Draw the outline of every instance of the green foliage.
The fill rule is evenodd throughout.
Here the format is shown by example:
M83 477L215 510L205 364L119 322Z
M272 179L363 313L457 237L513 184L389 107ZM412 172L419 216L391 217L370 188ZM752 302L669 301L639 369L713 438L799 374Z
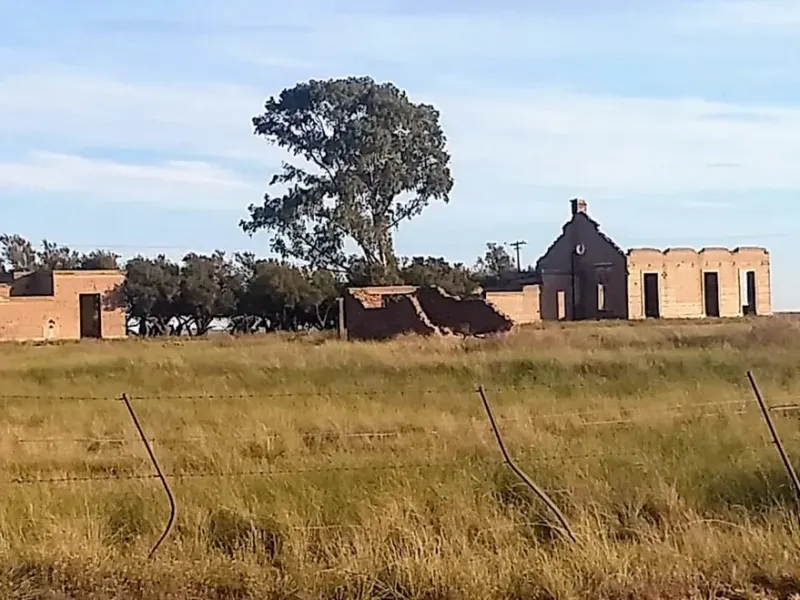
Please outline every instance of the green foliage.
M478 278L466 267L460 263L451 264L441 257L428 257L416 256L405 262L401 270L401 278L407 284L420 286L437 285L454 295L463 296L472 294L478 286Z
M341 291L339 283L331 273L319 270L313 271L275 260L263 260L253 263L251 277L244 286L234 319L234 328L240 332L250 332L262 329L270 331L281 330L294 330L311 327L328 328L335 326L333 308Z
M235 315L239 298L242 294L245 283L240 271L226 259L224 252L216 251L212 256L204 256L191 253L184 257L180 278L176 312L184 326L194 325L195 332L199 334L207 333L214 318L225 317L229 318Z
M152 259L137 257L128 262L126 269L126 277L123 286L123 292L129 316L138 321L140 335L166 334L170 332L169 323L175 316L175 306L180 294L180 268L162 255Z
M189 253L178 263L163 255L152 257L137 256L127 261L123 267L126 278L114 296L113 303L127 307L129 333L145 336L181 335L206 335L216 319L222 320L230 331L238 334L262 332L337 328L337 301L346 287L372 285L376 283L425 286L437 285L453 295L464 296L473 294L486 279L486 272L476 272L460 263L449 264L443 257L418 256L397 260L397 269L390 272L360 256L348 256L345 273L320 267L293 264L285 260L258 258L251 253L238 253L230 257L220 250L208 255ZM8 268L19 270L102 270L119 268L119 256L110 251L95 250L83 255L67 247L45 241L40 251L19 235L0 235L0 242L3 261ZM503 265L503 261L495 257L491 260L478 259L480 264Z
M262 115L253 118L255 133L305 161L302 166L284 163L282 170L272 178L271 185L283 187L279 195L266 194L262 206L250 205L250 219L240 224L250 235L264 228L271 233L273 250L285 258L296 258L316 268L351 272L356 265L372 284L392 283L398 269L392 235L400 224L420 214L432 200L448 201L453 184L444 134L439 123L439 113L433 106L412 103L405 93L390 83L379 84L369 77L351 77L343 79L312 80L284 90L267 101ZM360 250L360 255L348 255L344 244L353 241Z
M17 234L1 234L0 239L0 270L25 271L42 270L113 270L119 268L119 256L112 252L98 249L87 254L83 254L61 245L43 239L41 250L37 250L30 241Z
M476 265L476 271L485 277L498 278L506 277L510 274L515 272L516 268L512 258L502 245L490 242L486 244L486 251L483 257L479 258Z

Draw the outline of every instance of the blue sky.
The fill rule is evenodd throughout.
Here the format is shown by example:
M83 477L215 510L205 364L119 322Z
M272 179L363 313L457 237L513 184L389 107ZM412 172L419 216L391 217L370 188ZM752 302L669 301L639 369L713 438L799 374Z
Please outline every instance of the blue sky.
M525 239L524 261L534 263L568 217L570 197L587 198L590 213L621 246L764 245L772 251L774 308L800 310L800 272L793 265L800 215L800 64L800 0L503 1L490 3L473 0L297 0L290 4L234 0L69 0L0 0L0 174L1 230L82 248L107 247L124 254L165 252L177 258L188 251L247 250L266 253L266 235L250 239L237 228L248 204L258 201L284 155L253 135L250 118L260 112L267 97L303 79L363 74L397 83L417 101L433 102L440 110L452 154L456 183L449 206L433 206L397 234L399 253L440 255L472 264L486 243Z

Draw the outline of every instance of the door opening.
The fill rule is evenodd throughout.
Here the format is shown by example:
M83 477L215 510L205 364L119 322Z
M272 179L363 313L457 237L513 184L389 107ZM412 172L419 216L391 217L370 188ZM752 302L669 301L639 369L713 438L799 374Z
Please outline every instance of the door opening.
M606 311L606 304L605 287L603 283L597 283L597 304L598 312L602 312Z
M703 288L705 311L705 317L720 317L719 279L718 272L704 272L703 277Z
M102 335L101 308L101 298L100 294L82 294L79 296L80 316L80 338L92 338L99 339Z
M740 295L742 306L742 315L757 315L756 302L756 289L755 272L751 270L747 271L740 271Z
M644 312L646 318L660 318L659 286L658 273L644 273Z

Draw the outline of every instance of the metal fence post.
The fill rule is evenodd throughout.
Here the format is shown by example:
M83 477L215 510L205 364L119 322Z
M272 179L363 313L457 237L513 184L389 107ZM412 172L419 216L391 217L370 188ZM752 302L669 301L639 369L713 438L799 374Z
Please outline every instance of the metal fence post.
M146 450L160 480L169 502L170 508L170 513L167 523L163 532L150 551L148 557L151 558L171 531L177 513L175 500L169 485L163 472L158 462L147 437L126 394L123 394L121 398L127 409L144 445Z
M781 459L794 489L799 509L800 507L800 480L797 475L787 454L770 415L770 411L762 397L752 372L748 370L747 375L773 440L776 446Z
M506 448L490 406L483 386L479 386L478 390L492 427L497 442L505 461L516 475L537 495L554 514L560 523L567 535L573 543L578 541L567 520L553 500L547 495L545 491L538 486L517 466L511 458Z

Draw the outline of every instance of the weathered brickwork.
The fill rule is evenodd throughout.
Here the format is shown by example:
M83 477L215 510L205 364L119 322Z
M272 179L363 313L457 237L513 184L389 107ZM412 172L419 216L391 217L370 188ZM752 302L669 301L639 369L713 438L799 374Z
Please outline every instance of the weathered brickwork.
M32 273L4 279L0 286L0 340L7 341L78 339L82 337L81 295L100 295L98 334L91 337L114 338L126 337L125 309L116 300L115 290L124 280L123 274L117 271L57 271L53 273ZM84 325L84 334L90 326ZM84 321L90 318L84 313Z
M350 339L385 339L404 333L414 333L425 335L437 333L437 329L427 319L413 296L416 288L411 286L389 286L385 287L355 288L348 290L344 297L345 328Z
M418 289L412 286L361 288L350 290L345 299L346 328L352 338L373 338L390 337L404 332L480 334L508 330L513 326L552 320L734 317L772 314L770 259L768 251L759 247L690 249L684 248L622 250L600 230L598 223L588 216L586 201L571 200L572 218L564 226L561 233L537 262L536 269L502 285L504 289L486 289L482 298L455 298L434 287Z
M448 294L436 287L394 286L381 287L349 288L344 297L345 328L350 339L384 339L406 333L414 333L426 335L451 333L480 334L508 331L514 322L498 309L481 298L459 298Z
M753 284L751 288L755 301L755 315L771 315L771 281L769 253L763 248L746 247L733 249L717 248L705 248L699 251L686 248L673 248L662 250L648 248L632 249L627 253L628 275L629 319L642 319L649 316L668 318L737 317L745 314L744 306L748 305L747 290L748 271ZM647 296L651 296L650 305L657 308L657 314L646 315ZM648 290L645 280L648 273L651 277Z

